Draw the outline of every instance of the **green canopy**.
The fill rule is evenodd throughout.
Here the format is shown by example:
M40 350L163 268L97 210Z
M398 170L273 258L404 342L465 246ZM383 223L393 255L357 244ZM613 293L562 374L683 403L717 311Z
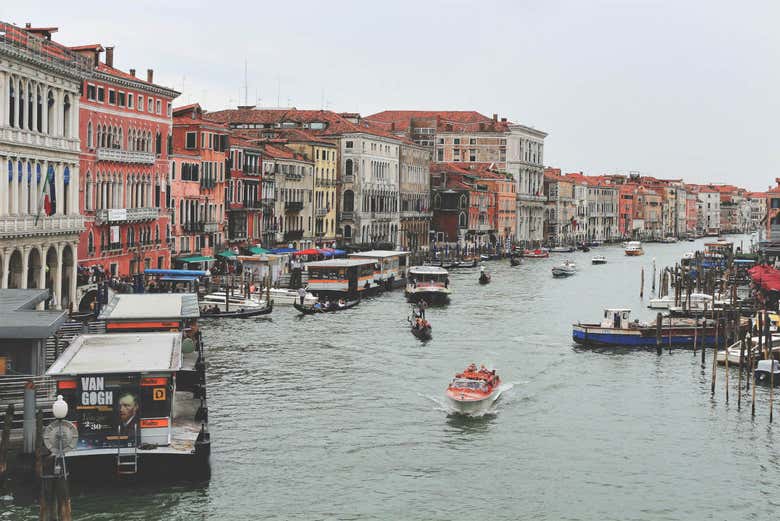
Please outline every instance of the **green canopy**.
M269 251L259 246L254 246L248 249L251 253L256 254L265 254L269 253Z
M219 256L228 257L235 257L236 255L232 250L228 249L218 253L217 255Z
M180 257L175 259L175 261L186 263L192 263L212 261L217 260L213 257L201 256L192 256L188 257Z

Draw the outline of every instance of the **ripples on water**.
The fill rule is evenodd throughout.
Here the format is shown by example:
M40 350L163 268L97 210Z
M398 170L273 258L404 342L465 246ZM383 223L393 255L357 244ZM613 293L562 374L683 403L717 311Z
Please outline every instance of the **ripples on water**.
M492 519L767 519L775 516L780 454L774 444L773 427L768 425L766 391L759 389L757 418L751 422L748 401L738 413L733 390L729 406L724 404L722 371L715 399L710 399L710 357L704 370L690 351L678 350L658 356L653 352L575 350L570 339L572 321L598 321L604 306L632 307L636 317L651 318L639 298L639 267L645 266L645 299L650 297L653 256L661 267L671 263L694 244L648 244L645 257L627 258L617 246L595 249L609 258L606 266L590 266L590 254L564 254L510 268L506 262L486 263L494 282L480 287L477 269L452 273L453 304L426 312L434 328L433 340L423 345L408 332L408 308L400 291L384 295L345 313L300 317L290 307L277 307L270 318L253 321L227 321L204 328L208 347L213 476L208 486L85 490L73 499L77 519L130 519L452 519L471 514ZM494 412L475 419L449 414L442 395L451 376L472 361L496 367L504 381L514 384L501 397ZM549 268L567 256L576 260L581 271L572 279L552 279ZM34 508L15 507L0 514L0 519L35 519Z

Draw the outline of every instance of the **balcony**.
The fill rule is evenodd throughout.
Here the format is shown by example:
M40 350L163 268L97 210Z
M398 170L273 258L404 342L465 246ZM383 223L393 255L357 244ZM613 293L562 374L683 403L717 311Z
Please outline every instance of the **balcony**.
M114 253L121 252L123 248L122 243L118 242L116 243L110 243L101 249L103 254L110 253Z
M322 217L326 216L329 212L329 209L327 208L317 208L316 211L316 216L318 217Z
M432 212L426 211L418 211L412 210L410 211L404 211L400 212L400 217L403 219L410 219L414 218L421 219L428 219L432 217Z
M261 208L264 204L260 201L254 200L250 200L248 201L244 201L244 204L243 202L245 208L253 209L257 209Z
M346 212L341 212L339 219L341 221L354 221L354 212L348 211L350 212L344 211Z
M303 208L303 202L299 201L289 201L285 203L285 212L293 213L300 212Z
M484 232L490 231L493 229L490 224L479 224L477 227L477 231Z
M518 193L516 196L517 201L532 202L544 203L547 199L545 196L541 195Z
M303 230L289 230L283 234L283 239L285 242L294 240L298 240L302 239L303 235Z
M381 212L373 211L375 212L370 212L370 217L373 219L383 221L392 220L393 216L396 213L392 212Z
M245 230L241 230L243 231L231 231L229 234L228 241L239 241L246 240L247 236L247 234Z
M4 216L0 217L0 238L23 237L27 236L48 235L71 234L79 233L84 230L84 220L82 215L62 215L46 216L42 215L39 219L34 216L24 216L20 217L8 216Z
M139 164L154 164L157 156L151 152L143 152L109 148L96 148L96 157L97 161L106 161Z
M219 224L215 221L211 221L209 222L205 222L203 226L203 229L204 233L214 233L218 232Z
M95 210L95 222L98 224L114 223L135 222L152 221L158 219L160 210L156 207L142 207L140 208L102 209Z
M344 177L343 175L342 182L345 183L353 183L354 181L354 176L352 175L345 175Z
M185 233L204 233L204 222L187 222L182 224L182 228Z
M0 129L0 141L16 144L25 145L76 153L79 153L79 140L75 139L41 134L21 129L5 127Z
M232 202L228 203L228 210L243 210L244 208L244 203L240 201L236 201L238 202Z

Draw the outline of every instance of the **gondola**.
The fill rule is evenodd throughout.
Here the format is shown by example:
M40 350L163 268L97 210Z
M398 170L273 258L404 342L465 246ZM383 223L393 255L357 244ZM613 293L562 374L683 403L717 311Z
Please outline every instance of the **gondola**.
M515 257L512 257L508 260L510 260L510 264L512 267L520 265L521 263L520 259L519 259Z
M420 340L430 340L432 337L432 329L430 325L425 326L420 328L413 325L411 327L411 331L414 336Z
M354 307L359 304L360 300L347 301L345 305L341 307L337 306L325 309L324 307L319 309L312 307L306 307L302 306L298 303L294 303L293 306L301 313L305 315L312 315L318 313L326 313L345 310Z
M273 301L272 299L269 305L258 309L242 309L240 308L235 311L203 312L202 311L200 316L202 319L217 318L238 318L245 319L270 314L273 309Z
M491 278L489 274L482 272L479 278L479 283L485 285L483 284L487 284L491 282Z

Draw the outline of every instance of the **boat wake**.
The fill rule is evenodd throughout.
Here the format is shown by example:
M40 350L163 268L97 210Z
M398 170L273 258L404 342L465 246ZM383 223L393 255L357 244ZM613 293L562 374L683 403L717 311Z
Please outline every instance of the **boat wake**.
M477 418L489 416L496 416L498 413L498 403L503 397L506 402L505 395L514 387L515 383L510 382L499 385L499 390L492 402L486 409L470 413L465 413L450 406L442 397L434 396L427 396L420 393L420 396L429 400L435 404L435 409L446 413L448 417L458 417Z

